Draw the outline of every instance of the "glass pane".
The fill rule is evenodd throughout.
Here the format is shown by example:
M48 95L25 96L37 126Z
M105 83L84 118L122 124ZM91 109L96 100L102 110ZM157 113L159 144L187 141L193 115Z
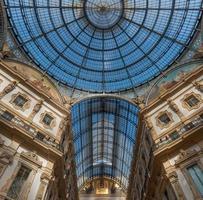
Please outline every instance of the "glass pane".
M202 197L203 197L203 172L201 168L200 170L200 168L197 164L195 165L194 165L188 168L188 170L196 186Z
M23 185L27 179L31 171L31 170L24 166L21 166L11 186L8 192L7 196L14 199L18 199L19 197L20 191L21 193L21 187L22 189Z

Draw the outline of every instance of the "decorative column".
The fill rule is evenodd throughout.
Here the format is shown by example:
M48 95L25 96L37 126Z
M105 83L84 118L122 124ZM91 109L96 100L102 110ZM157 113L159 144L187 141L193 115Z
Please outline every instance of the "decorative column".
M41 176L41 182L37 193L36 200L40 200L44 199L44 196L46 192L46 190L48 186L49 182L51 178L48 174L43 173Z
M22 199L28 199L28 195L30 191L32 185L37 172L36 170L32 170L28 178L28 180L26 180L26 184L25 185L22 189L22 192L21 192L19 197Z
M15 89L18 83L17 81L13 81L7 85L3 90L4 91L0 92L0 99L4 97L5 95L9 93Z
M3 149L4 143L3 139L0 137L0 148L1 146L0 151L0 178L1 176L6 168L7 168L8 165L12 164L13 158L14 156L9 152Z
M167 175L167 176L171 184L175 194L176 194L177 199L179 200L183 200L185 199L184 194L178 180L178 176L177 176L176 172L172 172Z

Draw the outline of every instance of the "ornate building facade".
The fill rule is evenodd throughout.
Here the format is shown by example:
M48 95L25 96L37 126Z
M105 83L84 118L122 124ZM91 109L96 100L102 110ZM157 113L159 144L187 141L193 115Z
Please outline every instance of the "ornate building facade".
M149 1L89 0L85 1L25 0L0 0L0 199L5 200L89 200L97 198L137 200L203 200L203 55L202 0L162 1Z

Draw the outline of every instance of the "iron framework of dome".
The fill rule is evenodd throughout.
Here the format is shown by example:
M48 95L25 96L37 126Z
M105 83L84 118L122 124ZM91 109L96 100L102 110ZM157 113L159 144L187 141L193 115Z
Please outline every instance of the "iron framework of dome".
M11 27L18 40L20 45L37 65L45 72L60 82L73 88L95 92L114 92L126 90L138 86L147 82L161 73L170 66L189 44L199 22L202 12L202 0L131 0L127 1L117 0L63 0L59 1L53 0L4 0Z

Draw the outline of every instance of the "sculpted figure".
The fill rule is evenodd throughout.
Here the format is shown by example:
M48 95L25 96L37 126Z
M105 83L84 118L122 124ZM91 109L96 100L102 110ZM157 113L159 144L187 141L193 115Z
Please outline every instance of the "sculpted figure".
M7 85L0 94L0 98L1 98L12 91L13 90L14 90L17 84L17 81L13 81Z

